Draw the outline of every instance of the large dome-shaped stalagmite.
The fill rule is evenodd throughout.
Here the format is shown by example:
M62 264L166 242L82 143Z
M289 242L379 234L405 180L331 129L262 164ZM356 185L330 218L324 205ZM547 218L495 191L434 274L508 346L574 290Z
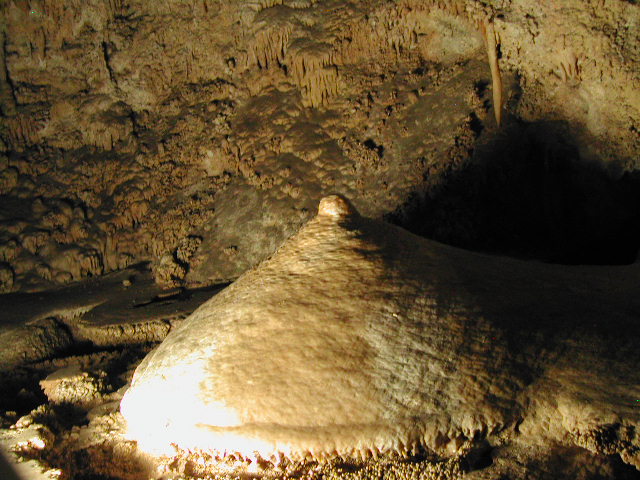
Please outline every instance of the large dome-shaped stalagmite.
M638 480L640 463L640 0L1 0L0 5L0 448L27 480L41 478L134 480L257 477L313 480L391 478L406 480Z
M623 329L636 328L624 312L607 313L607 304L624 296L633 310L640 308L637 288L638 267L617 267L616 274L627 286L607 284L608 268L559 267L471 253L417 237L397 227L360 217L344 199L334 196L322 199L318 214L272 256L203 305L141 363L120 406L132 437L146 450L165 453L177 448L264 457L352 457L389 452L404 454L418 446L438 455L449 455L492 434L518 425L522 433L560 439L573 435L577 444L611 424L630 429L640 427L640 413L633 403L640 393L640 373L633 370L639 354L628 347ZM637 437L618 441L614 435L607 443L608 451L620 453L626 461L640 465ZM597 339L602 328L610 333L607 340ZM584 385L583 374L590 371L589 385ZM611 353L611 344L626 354Z

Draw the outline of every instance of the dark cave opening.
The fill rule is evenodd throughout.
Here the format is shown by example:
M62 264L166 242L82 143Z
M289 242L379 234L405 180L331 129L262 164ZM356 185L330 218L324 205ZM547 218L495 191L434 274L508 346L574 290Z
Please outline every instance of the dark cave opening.
M562 264L622 265L635 262L640 245L640 172L627 172L616 178L611 169L581 158L577 140L568 134L566 125L553 122L526 123L513 122L494 135L481 133L471 156L460 169L439 179L435 188L427 175L424 187L414 193L406 203L387 216L388 220L421 236L466 249Z

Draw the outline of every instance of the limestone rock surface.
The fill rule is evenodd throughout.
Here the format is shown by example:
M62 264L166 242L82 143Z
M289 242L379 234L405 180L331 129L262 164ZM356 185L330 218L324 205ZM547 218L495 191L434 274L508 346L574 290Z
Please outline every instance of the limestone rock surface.
M395 211L417 195L429 199L440 196L442 184L465 170L479 140L522 136L522 131L496 131L494 97L504 100L503 126L541 123L546 127L536 140L542 155L548 155L549 130L560 129L579 154L577 166L597 165L616 180L639 169L640 133L640 5L628 0L571 0L543 2L529 0L271 1L176 0L163 3L140 0L50 0L33 3L11 0L0 2L0 210L0 292L44 290L151 260L158 284L198 286L233 280L268 256L305 222L322 196L337 192L349 197L364 215L377 218ZM544 199L562 188L547 185L575 180L576 175L561 176L567 157L563 151L558 162L544 158L538 165ZM602 214L618 228L628 204L637 219L636 195ZM491 179L524 167L511 161L494 172L482 156L472 161L487 167ZM430 235L449 244L452 236L459 246L473 233L468 226L452 235ZM494 52L489 52L481 31L495 32ZM445 208L446 216L464 226L464 213ZM491 82L501 70L502 89ZM544 211L544 201L536 201L534 212Z
M194 290L182 289L163 289L154 282L152 274L145 265L138 266L50 291L37 293L12 293L0 297L0 310L2 314L0 325L0 344L12 347L0 349L0 373L10 374L12 369L67 354L87 343L96 348L120 348L124 345L139 344L162 341L173 325L181 322L221 286Z
M640 355L635 347L639 327L638 267L560 267L472 253L420 238L394 226L360 217L344 199L334 196L322 199L318 214L272 256L200 307L140 364L120 406L131 436L144 448L156 452L172 452L172 444L182 449L251 455L325 458L338 455L349 457L390 452L405 454L415 446L445 457L490 435L508 431L534 442L558 442L599 453L620 454L623 460L640 468L640 440L635 433L640 425L640 374L636 367Z

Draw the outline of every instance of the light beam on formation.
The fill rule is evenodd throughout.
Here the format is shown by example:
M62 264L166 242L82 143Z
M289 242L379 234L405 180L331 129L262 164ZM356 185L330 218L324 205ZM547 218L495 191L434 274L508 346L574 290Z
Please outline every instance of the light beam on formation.
M625 312L640 311L638 267L572 267L541 264L468 252L413 235L395 226L361 217L346 200L332 195L321 200L317 216L305 225L272 256L202 305L141 362L120 407L129 427L129 436L151 453L174 454L176 449L266 458L323 459L337 456L359 458L387 453L406 455L418 446L440 456L449 456L493 433L518 426L565 441L614 421L640 430L636 400L640 394L640 376L634 356L600 359L597 351L607 351L614 331L626 332L638 322ZM612 314L601 305L612 305L622 297L625 309ZM584 328L607 324L605 337ZM624 333L614 339L618 347L631 340ZM615 321L628 326L614 328Z

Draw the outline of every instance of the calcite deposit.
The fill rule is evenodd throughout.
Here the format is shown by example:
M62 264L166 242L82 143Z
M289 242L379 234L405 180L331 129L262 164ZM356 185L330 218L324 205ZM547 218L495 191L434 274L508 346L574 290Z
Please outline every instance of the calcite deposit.
M144 449L159 454L177 453L174 449L277 459L282 456L295 459L357 458L395 453L405 456L421 447L442 457L452 456L498 433L515 430L534 443L556 442L579 446L596 453L619 454L624 461L640 468L640 442L636 434L640 420L637 402L640 391L639 355L634 343L640 328L633 313L640 307L638 266L613 268L563 268L475 254L419 238L399 228L360 217L344 199L334 196L322 199L317 215L271 257L200 307L140 364L120 406L130 435ZM628 311L610 308L613 301L628 305Z
M477 139L506 138L494 129L497 120L504 125L543 124L538 138L545 143L561 130L562 142L575 146L569 163L595 166L616 180L636 170L639 151L640 91L638 40L639 5L623 0L582 0L533 2L528 0L382 1L212 1L174 0L170 2L53 0L33 2L13 0L0 3L2 22L0 30L0 103L3 119L0 131L0 291L37 290L110 272L141 261L152 261L158 282L164 285L194 285L231 280L269 255L308 218L321 196L336 191L348 196L367 215L378 217L411 207L416 198L438 199L443 184L473 163L487 164L487 156L473 150ZM568 156L543 146L536 148L542 174L554 181ZM438 238L463 245L470 236L485 236L468 226L465 232L429 231ZM179 259L178 250L194 237L206 248ZM508 238L513 242L529 232L517 231ZM521 165L500 167L517 175ZM623 210L638 199L621 199ZM518 128L505 136L523 136Z
M637 443L632 396L637 392L636 269L640 239L640 3L629 0L0 0L0 442L25 476L130 480L245 475L304 478L550 479L637 479ZM345 398L344 405L358 406L361 417L343 421L379 421L381 436L353 427L353 442L331 432L310 439L301 432L265 442L269 451L315 449L312 461L278 461L184 451L177 457L147 457L122 435L125 422L116 408L137 363L200 305L231 284L216 302L226 303L290 237L312 230L319 200L334 193L347 198L362 217L343 232L377 230L350 245L384 245L379 256L350 253L345 261L404 279L406 269L383 238L396 225L418 236L399 235L398 243L425 265L424 251L439 252L438 281L416 273L416 284L390 283L352 277L348 285L366 290L352 306L322 303L328 317L357 308L383 319L377 340L361 325L346 338L391 351L394 328L409 328L403 341L427 342L431 350L402 350L395 363L373 362L334 376L343 392L361 385L364 397ZM417 285L447 286L424 305L407 300ZM267 286L256 285L245 306L283 300ZM309 403L290 415L322 420ZM417 337L412 327L434 316L440 320ZM409 391L416 397L382 406L394 394ZM417 358L433 354L433 369L419 370ZM239 389L241 379L225 374L218 383ZM488 255L466 254L417 237ZM339 400L318 395L329 412ZM395 303L418 316L384 309ZM459 308L442 313L443 298ZM419 412L415 422L393 420ZM332 457L332 441L346 460ZM381 455L375 460L357 460L363 454ZM251 335L268 328L257 321ZM266 411L249 404L244 412ZM286 283L304 277L298 270ZM414 456L394 455L415 448ZM283 397L297 395L280 386ZM477 374L491 382L468 380ZM376 385L362 380L376 374Z

